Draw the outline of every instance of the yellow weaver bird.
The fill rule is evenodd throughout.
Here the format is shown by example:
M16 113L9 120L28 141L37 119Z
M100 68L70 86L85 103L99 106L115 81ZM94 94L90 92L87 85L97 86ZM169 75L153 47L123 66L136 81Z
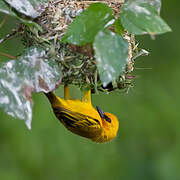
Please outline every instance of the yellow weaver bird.
M52 106L54 112L56 116L65 127L72 132L86 138L88 138L96 142L101 143L109 141L116 137L119 126L119 124L118 120L116 116L112 114L107 112L103 112L101 108L100 107L94 108L91 103L91 90L88 90L84 95L82 99L83 100L74 99L70 99L69 90L68 86L64 86L64 99L61 98L57 96L52 92L45 94L49 100Z

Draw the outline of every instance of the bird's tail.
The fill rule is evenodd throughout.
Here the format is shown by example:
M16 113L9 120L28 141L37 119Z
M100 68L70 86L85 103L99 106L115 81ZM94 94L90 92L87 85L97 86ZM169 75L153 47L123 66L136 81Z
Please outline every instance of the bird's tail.
M57 96L52 92L48 92L50 93L44 93L52 105L52 107L54 103L55 104L58 100L57 101Z

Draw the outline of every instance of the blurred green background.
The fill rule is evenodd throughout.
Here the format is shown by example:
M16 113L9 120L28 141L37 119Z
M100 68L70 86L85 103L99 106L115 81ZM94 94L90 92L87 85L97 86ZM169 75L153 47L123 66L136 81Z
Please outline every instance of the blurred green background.
M112 112L118 116L120 120L120 128L118 136L114 141L104 144L97 144L73 134L66 130L58 121L55 117L45 96L41 93L33 95L34 105L33 113L32 130L30 131L26 128L24 122L10 117L0 110L0 179L11 180L32 180L36 179L51 180L59 180L63 179L70 180L82 179L86 180L99 179L107 180L111 179L116 180L180 180L180 95L179 97L180 90L180 38L179 34L180 30L179 11L180 2L176 0L170 1L163 1L161 16L166 20L173 30L173 32L155 37L157 40L151 40L149 36L138 36L141 46L152 53L147 57L137 58L135 74L139 76L135 81L135 87L130 90L128 94L122 94L115 92L109 95L93 95L93 103L100 106L106 111ZM19 45L18 38L0 45L0 52L16 55L22 50L22 46ZM16 23L15 19L6 17L6 23L0 29L0 38L9 32ZM73 92L73 97L80 96L78 89ZM64 95L61 87L57 92L60 96ZM4 14L0 14L0 25L4 17ZM7 61L7 59L0 55L0 61ZM138 68L153 68L149 70L141 69Z

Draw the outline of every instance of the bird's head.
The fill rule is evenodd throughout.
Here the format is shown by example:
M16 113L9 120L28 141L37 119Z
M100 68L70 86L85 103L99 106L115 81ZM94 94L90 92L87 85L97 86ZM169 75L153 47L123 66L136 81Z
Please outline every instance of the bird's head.
M95 140L97 142L106 142L111 140L116 137L118 130L119 126L119 122L116 116L110 113L106 112L104 112L101 108L97 106L97 111L101 119L102 127L102 133L100 137Z

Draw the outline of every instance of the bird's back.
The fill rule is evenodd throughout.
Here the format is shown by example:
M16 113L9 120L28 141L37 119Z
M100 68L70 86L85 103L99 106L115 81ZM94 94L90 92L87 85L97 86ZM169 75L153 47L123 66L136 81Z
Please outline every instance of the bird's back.
M97 117L99 116L97 111L94 109L92 105L87 102L83 102L79 100L65 100L56 96L54 93L51 92L47 94L46 95L51 103L54 112L56 116L65 127L72 132L81 136L88 138L93 139L101 134L102 130L101 127L101 123L99 119Z

